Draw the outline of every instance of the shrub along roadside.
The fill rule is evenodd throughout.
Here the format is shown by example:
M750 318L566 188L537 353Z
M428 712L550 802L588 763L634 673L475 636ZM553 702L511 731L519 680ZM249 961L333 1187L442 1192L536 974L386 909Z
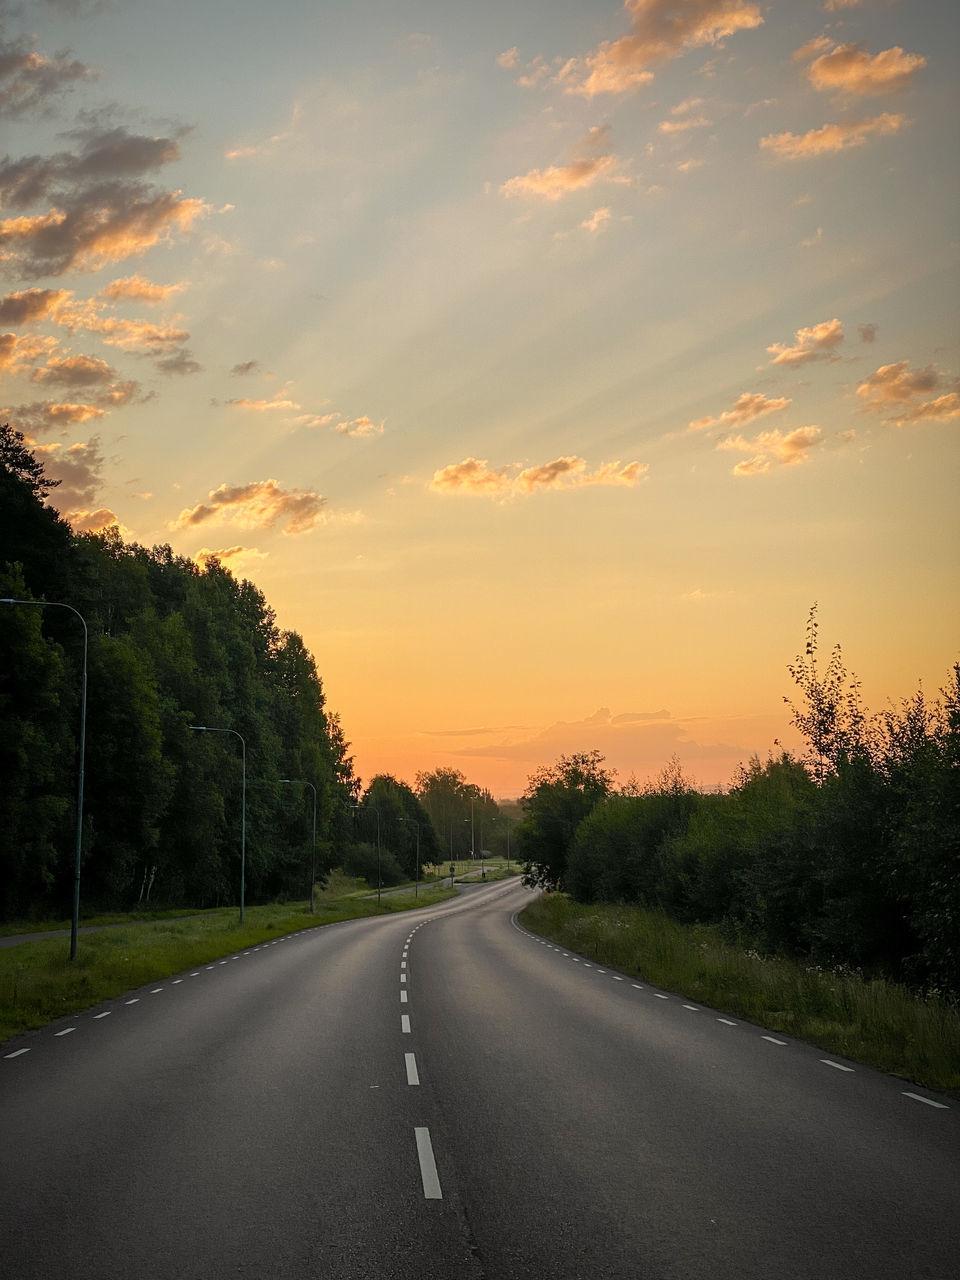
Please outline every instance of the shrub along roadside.
M529 929L603 964L698 1001L927 1087L960 1097L960 1008L943 1000L916 997L900 986L880 980L866 981L855 973L826 971L778 958L765 958L725 942L714 929L698 925L681 925L661 913L633 906L577 904L563 894L545 894L519 915Z
M413 891L385 896L379 909L375 900L354 898L320 901L316 914L309 914L303 903L247 907L241 929L236 908L213 910L199 915L111 929L82 936L77 958L71 962L63 939L34 942L0 950L0 1042L68 1014L72 1014L146 984L277 937L324 924L433 905L456 894L448 888L421 886L418 898Z

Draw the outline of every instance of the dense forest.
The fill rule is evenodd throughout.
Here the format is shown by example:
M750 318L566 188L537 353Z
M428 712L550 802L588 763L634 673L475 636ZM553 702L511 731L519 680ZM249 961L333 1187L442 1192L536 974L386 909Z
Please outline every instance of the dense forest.
M525 860L527 883L565 891L578 901L634 903L661 910L680 921L718 925L742 945L800 958L825 968L847 967L902 982L916 989L960 997L960 664L936 700L920 692L872 717L862 708L858 682L848 674L838 646L824 667L819 666L816 608L809 616L805 650L788 669L796 686L796 700L786 699L808 748L800 757L779 749L764 761L753 758L725 794L701 794L674 759L653 783L619 788L599 752L566 757L534 774L521 801L525 816L516 833L516 852Z

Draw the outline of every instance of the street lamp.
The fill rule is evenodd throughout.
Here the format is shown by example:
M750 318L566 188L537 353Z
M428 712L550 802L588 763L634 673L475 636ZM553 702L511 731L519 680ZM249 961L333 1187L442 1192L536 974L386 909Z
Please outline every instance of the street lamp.
M242 748L242 804L241 827L241 870L240 893L240 925L244 924L245 886L245 839L246 755L246 747L245 740L239 732L233 729L200 725L190 725L190 730L226 733L232 734L240 740Z
M402 822L409 823L416 826L416 860L415 883L415 897L418 899L420 862L420 826L419 821L402 817L398 820Z
M78 940L79 904L82 851L83 804L87 681L88 628L84 617L72 606L64 603L6 598L0 600L0 604L66 608L80 619L84 634L80 724L78 779L77 792L77 814L73 906L71 922L70 959L76 959Z
M381 871L381 850L380 827L380 817L379 810L374 806L370 806L358 804L350 807L358 811L363 807L368 807L373 809L377 819L377 845L378 867L377 901L379 907L381 900L381 886L382 882Z
M296 785L307 785L313 793L313 836L310 895L310 913L313 914L315 910L316 851L316 828L317 806L317 794L315 786L307 780L288 779L284 778L277 780L281 783Z

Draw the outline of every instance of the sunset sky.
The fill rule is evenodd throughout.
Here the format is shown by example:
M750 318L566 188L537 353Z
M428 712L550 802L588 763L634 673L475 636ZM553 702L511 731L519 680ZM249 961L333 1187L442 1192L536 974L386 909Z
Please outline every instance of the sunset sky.
M783 700L810 606L817 600L825 651L838 640L872 710L923 687L935 694L960 654L958 83L960 18L954 0L484 0L276 0L268 6L241 0L0 0L0 407L62 481L55 503L79 530L118 523L125 538L200 559L211 553L262 589L283 626L303 634L365 778L452 766L500 796L519 794L532 770L566 752L599 748L622 778L655 774L674 752L701 785L729 782L738 762L791 738Z

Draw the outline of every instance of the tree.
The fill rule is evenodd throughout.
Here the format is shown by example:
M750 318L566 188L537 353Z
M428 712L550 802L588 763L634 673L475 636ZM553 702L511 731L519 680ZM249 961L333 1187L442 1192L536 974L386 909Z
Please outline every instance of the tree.
M567 867L567 856L578 826L612 788L614 773L603 767L604 757L598 750L561 757L553 766L540 768L531 776L521 801L525 816L515 832L517 858L525 863L524 883L549 889L562 888Z

